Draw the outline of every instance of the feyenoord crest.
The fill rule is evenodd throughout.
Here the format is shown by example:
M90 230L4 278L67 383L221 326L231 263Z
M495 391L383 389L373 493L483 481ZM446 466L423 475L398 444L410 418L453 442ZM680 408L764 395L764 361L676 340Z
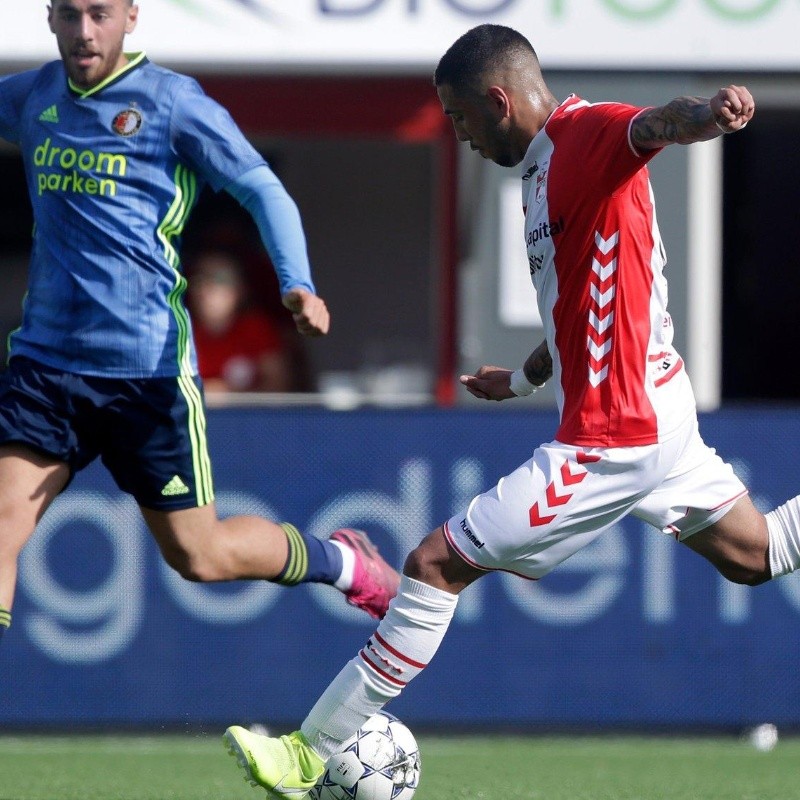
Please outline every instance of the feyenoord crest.
M114 132L121 136L128 137L137 133L141 126L142 122L142 114L136 109L131 107L118 113L114 118L112 122L112 128Z

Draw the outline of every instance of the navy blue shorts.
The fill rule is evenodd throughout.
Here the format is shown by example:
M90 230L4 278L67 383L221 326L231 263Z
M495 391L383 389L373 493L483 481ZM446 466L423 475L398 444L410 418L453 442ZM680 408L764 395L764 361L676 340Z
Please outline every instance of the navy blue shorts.
M99 456L121 490L132 495L142 507L166 511L206 505L213 500L213 484L207 447L204 405L200 380L195 377L123 379L77 375L46 366L25 357L14 357L0 380L0 443L20 443L68 465L73 475Z

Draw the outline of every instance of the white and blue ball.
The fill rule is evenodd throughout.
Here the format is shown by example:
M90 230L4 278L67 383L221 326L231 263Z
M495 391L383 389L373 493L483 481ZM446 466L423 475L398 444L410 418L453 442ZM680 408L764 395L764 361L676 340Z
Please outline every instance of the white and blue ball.
M308 796L313 800L411 800L419 783L421 768L421 763L418 745L412 733L404 723L388 712L381 711L370 718L355 735L343 743L341 751L327 759L324 773Z

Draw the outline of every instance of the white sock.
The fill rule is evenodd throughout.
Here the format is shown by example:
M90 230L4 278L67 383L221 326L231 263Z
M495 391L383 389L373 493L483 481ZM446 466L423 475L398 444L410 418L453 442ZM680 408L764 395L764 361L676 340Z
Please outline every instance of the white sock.
M800 567L800 496L793 498L765 515L769 534L769 560L771 572L773 578L790 573Z
M402 575L397 596L392 601L385 617L359 654L344 667L315 704L301 726L302 733L323 760L339 750L340 745L360 728L364 722L400 693L407 683L422 671L438 649L455 611L457 596Z
M339 578L334 582L333 586L341 591L348 591L352 586L354 577L355 565L355 554L353 549L340 542L334 540L329 542L338 548L342 554L343 564L343 568Z

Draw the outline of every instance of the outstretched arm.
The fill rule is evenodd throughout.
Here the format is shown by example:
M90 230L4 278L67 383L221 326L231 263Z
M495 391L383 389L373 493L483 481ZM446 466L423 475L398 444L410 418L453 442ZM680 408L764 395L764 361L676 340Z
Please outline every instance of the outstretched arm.
M300 287L295 287L282 295L282 303L292 314L297 330L302 334L308 336L320 336L328 333L330 322L329 312L324 300L314 293Z
M527 358L521 370L513 371L509 369L486 365L482 366L474 375L462 375L460 381L472 395L481 399L500 401L532 393L542 386L552 376L552 360L545 340Z
M312 279L307 253L305 236L297 207L279 180L265 164L251 170L225 188L251 214L259 230L263 242L272 260L279 282L284 306L291 311L298 331L305 336L319 336L328 333L330 322L328 310L324 300L317 295Z
M731 85L720 89L716 95L710 99L695 97L680 97L663 106L645 110L632 121L630 133L632 144L641 150L656 149L672 143L687 144L709 140L723 134L735 132L744 128L754 114L754 99L746 87Z

